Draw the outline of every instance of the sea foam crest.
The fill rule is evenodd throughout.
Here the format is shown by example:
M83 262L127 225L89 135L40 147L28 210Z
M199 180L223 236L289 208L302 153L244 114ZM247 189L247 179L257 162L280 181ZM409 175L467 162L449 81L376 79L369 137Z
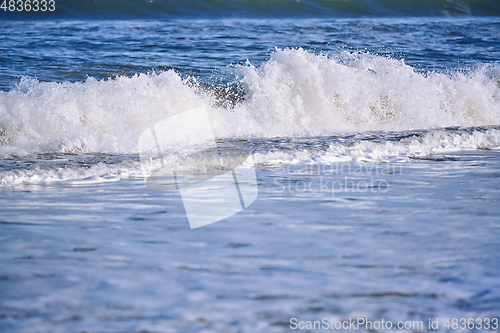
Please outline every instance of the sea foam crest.
M151 125L181 112L204 106L209 114L215 136L221 138L244 137L301 137L331 135L354 132L390 130L395 131L436 128L448 126L487 126L500 124L500 66L483 66L467 73L419 73L402 61L367 54L355 55L344 53L335 56L319 55L299 49L287 49L274 52L269 60L258 67L250 65L239 68L243 75L241 81L245 91L244 99L231 108L217 107L210 95L174 71L168 71L158 74L143 74L98 81L90 77L84 82L45 83L32 78L23 78L15 90L0 93L0 156L50 152L82 152L137 153L137 140L140 134Z
M261 148L252 155L257 168L271 165L304 163L309 164L321 164L363 162L392 162L403 163L409 161L413 157L421 157L438 154L448 153L459 150L490 149L500 150L500 129L491 128L486 130L432 130L419 135L404 136L395 140L388 137L377 141L369 140L343 140L330 144L325 150L312 146L305 149L303 144L287 149L263 151ZM141 166L139 161L126 160L120 163L107 164L101 163L95 164L89 167L79 166L75 163L64 167L37 167L33 169L19 169L0 172L0 187L6 187L24 184L33 184L53 182L61 182L72 185L82 185L111 182L126 178L142 178Z
M122 76L112 79L98 81L92 78L80 83L53 83L40 82L32 78L23 78L19 84L17 89L9 92L0 92L0 155L12 154L17 155L46 152L85 152L133 153L137 151L137 140L139 135L152 124L180 111L195 108L208 103L205 98L196 94L194 90L184 82L178 74L173 71L168 71L160 74L142 74L131 77Z
M370 140L355 140L330 144L328 148L323 150L311 149L294 149L263 152L255 152L254 157L255 162L260 164L299 163L321 163L360 162L407 162L413 157L422 157L459 151L481 149L500 150L500 129L491 128L487 130L432 130L420 135L409 135L397 140L387 138L378 141Z
M232 133L223 127L219 128L223 136L238 134L250 134L258 136L311 136L338 133L380 130L401 130L434 128L450 126L473 126L496 125L500 124L500 105L499 66L485 66L469 73L442 74L438 73L418 73L404 62L378 56L342 54L332 58L325 55L316 55L300 49L276 51L268 61L258 68L251 66L242 68L247 94L246 100L224 119L232 118L232 128L239 128L240 133Z

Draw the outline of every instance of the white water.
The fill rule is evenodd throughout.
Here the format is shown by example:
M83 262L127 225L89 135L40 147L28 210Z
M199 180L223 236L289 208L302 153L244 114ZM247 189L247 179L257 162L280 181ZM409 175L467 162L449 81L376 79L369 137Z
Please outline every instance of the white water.
M440 74L436 73L420 74L403 62L378 56L341 54L334 57L313 54L299 50L278 50L259 69L251 65L239 68L243 75L241 80L246 92L245 100L232 109L213 107L212 99L173 71L98 81L92 78L80 83L44 83L32 78L23 78L15 91L0 92L0 156L53 152L77 152L137 153L137 137L149 126L172 115L205 105L210 115L214 134L221 138L244 137L303 137L380 130L399 131L457 126L466 127L500 125L500 66L481 67L468 73Z
M500 130L494 127L500 124L500 67L483 67L467 73L440 74L436 73L420 74L402 62L377 56L342 54L332 57L317 55L299 50L278 50L259 69L249 64L239 69L243 75L241 81L246 93L245 99L233 108L215 107L210 93L193 83L193 79L183 79L174 71L97 81L92 77L81 83L44 83L32 78L23 78L15 91L0 92L0 156L7 158L0 171L0 186L12 186L23 183L57 182L96 183L142 176L140 164L134 157L138 152L138 136L153 124L176 114L199 107L206 107L215 136L221 138L297 138L304 140L321 136L339 137L338 141L330 141L320 149L311 144L293 146L286 149L258 149L253 153L256 164L297 163L325 163L342 161L403 162L414 156L422 156L466 149L496 149L500 147ZM72 160L67 163L36 165L23 161L23 157L41 153L57 154L72 153L99 153L124 154L128 157L108 163L94 162L81 165ZM371 131L381 132L378 140L356 139L344 139L347 133L365 133ZM383 131L398 131L400 139L393 139ZM190 133L201 133L200 129L186 124ZM441 129L446 126L469 127L462 130ZM422 135L407 133L415 129L425 129ZM488 127L488 129L469 129L475 126ZM29 166L16 165L16 159Z
M297 148L266 151L257 150L254 154L254 160L256 164L272 165L282 163L324 163L358 161L371 162L407 162L410 157L425 156L463 150L486 149L500 149L500 129L489 129L484 131L446 130L434 130L421 135L414 135L397 140L382 139L378 142L370 140L357 140L331 143L327 149L307 148ZM37 167L33 169L20 167L14 170L0 171L0 186L13 186L24 183L30 183L65 182L69 184L87 184L100 183L132 177L143 177L140 162L136 160L127 160L123 162L107 164L101 162L90 166L81 166L74 163L62 167L46 166ZM16 164L15 160L11 160L12 164Z

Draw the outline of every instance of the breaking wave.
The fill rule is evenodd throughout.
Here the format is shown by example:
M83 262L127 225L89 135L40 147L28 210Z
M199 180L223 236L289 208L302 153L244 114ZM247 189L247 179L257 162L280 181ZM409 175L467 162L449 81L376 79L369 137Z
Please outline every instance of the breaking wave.
M419 73L402 61L372 55L343 53L333 56L312 54L300 49L277 50L260 68L249 64L239 68L242 76L238 84L242 89L242 96L234 97L235 92L228 88L209 89L198 84L191 78L183 78L173 70L155 74L142 74L131 77L124 76L100 81L89 77L85 82L70 83L40 82L33 78L23 78L15 90L0 93L0 155L23 155L48 152L101 153L137 154L139 135L151 125L170 116L199 107L205 107L210 117L214 134L219 138L312 137L371 131L400 131L449 127L500 126L500 67L493 65L481 67L466 73ZM228 103L221 102L225 97Z

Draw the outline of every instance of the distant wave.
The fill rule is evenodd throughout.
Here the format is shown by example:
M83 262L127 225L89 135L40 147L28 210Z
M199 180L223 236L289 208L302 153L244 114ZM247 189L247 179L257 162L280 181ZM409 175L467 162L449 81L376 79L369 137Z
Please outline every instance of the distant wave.
M260 18L265 17L387 17L410 16L500 16L500 2L496 0L330 0L126 0L56 0L56 10L52 12L1 12L2 19L119 19L146 18L162 18L166 19L190 17L199 18L222 17L226 18L235 17Z
M243 89L242 98L235 98L233 89L227 89L228 104L221 103L225 89L219 87L213 91L182 77L172 70L157 74L125 76L99 81L90 77L84 82L70 83L40 82L33 78L24 78L15 90L0 93L0 155L22 155L47 152L83 152L136 153L138 136L151 125L170 116L199 107L205 107L211 118L214 134L220 138L312 137L371 131L400 131L458 126L465 127L500 125L500 65L483 66L467 73L418 73L402 61L366 54L354 55L346 52L331 56L313 54L300 49L287 49L274 52L269 60L259 67L249 65L240 67L243 76L237 84Z

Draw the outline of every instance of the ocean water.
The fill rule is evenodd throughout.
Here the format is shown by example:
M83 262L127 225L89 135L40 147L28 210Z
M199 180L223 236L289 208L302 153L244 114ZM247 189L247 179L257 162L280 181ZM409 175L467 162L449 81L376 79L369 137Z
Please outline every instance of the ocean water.
M321 332L327 329L292 329L290 321L354 320L422 322L424 327L408 327L399 331L469 331L500 332L500 74L500 7L496 1L220 1L132 1L55 1L55 12L0 12L0 332ZM180 191L154 191L145 185L146 172L141 164L139 138L152 125L200 107L206 111L216 143L230 153L243 147L252 154L259 196L248 208L219 222L191 230ZM195 121L184 123L187 138L202 135L207 128ZM209 190L199 192L199 198L220 207ZM371 328L361 325L356 332L383 332L397 329ZM183 155L198 147L173 147L171 153ZM460 318L474 319L476 327L460 326ZM455 318L458 326L444 326Z

